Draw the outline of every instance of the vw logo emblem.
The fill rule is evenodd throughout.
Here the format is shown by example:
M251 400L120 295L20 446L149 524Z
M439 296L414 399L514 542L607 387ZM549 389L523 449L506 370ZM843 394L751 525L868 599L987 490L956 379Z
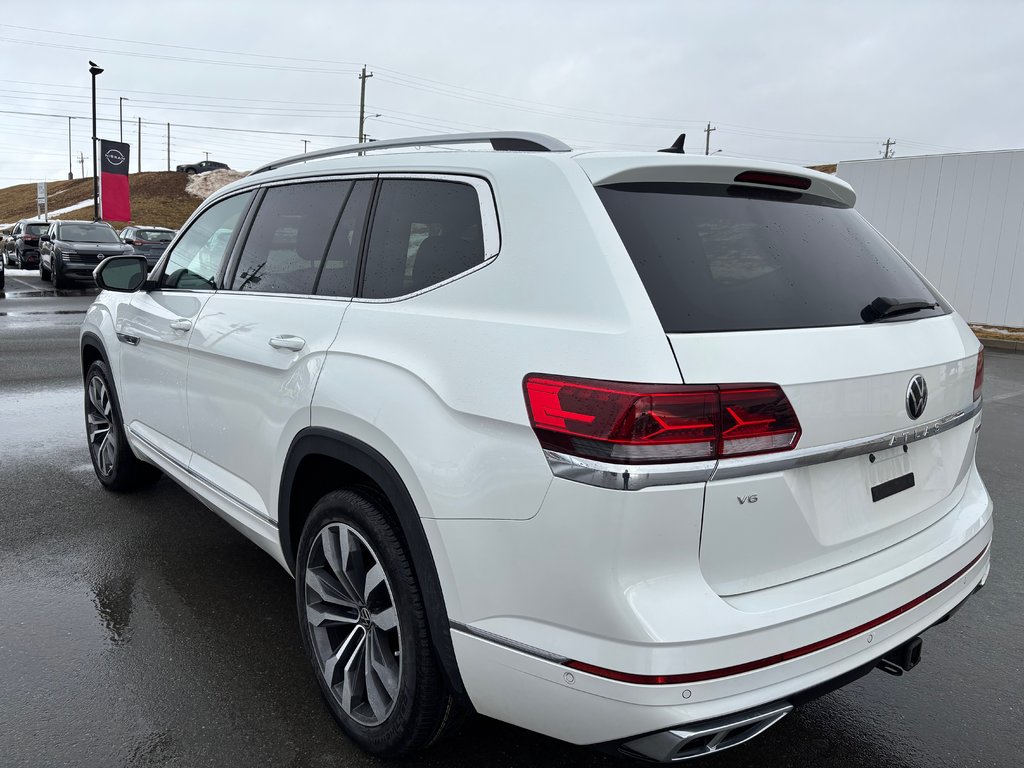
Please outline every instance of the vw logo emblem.
M116 149L110 149L103 155L109 163L116 166L122 164L125 160L123 153Z
M908 385L906 396L906 411L910 418L916 420L922 415L926 407L928 396L928 390L924 377L919 374L913 376Z

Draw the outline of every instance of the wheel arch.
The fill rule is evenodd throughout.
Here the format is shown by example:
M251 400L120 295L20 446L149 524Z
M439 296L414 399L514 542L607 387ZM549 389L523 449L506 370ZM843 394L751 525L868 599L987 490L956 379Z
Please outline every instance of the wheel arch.
M87 331L82 334L80 341L80 352L83 381L89 368L94 361L101 360L110 367L110 361L102 340L95 332Z
M352 472L348 475L335 475L330 479L335 486L340 482L368 480L382 492L389 503L402 540L407 548L415 576L422 592L431 640L451 692L467 703L468 699L458 668L451 636L449 618L433 555L411 495L397 470L379 451L357 439L333 430L313 427L300 431L292 441L283 469L278 500L278 527L281 549L288 568L294 574L296 570L296 556L303 523L312 505L302 501L303 488L296 484L297 478L301 480L300 471L312 462L326 461L343 465Z

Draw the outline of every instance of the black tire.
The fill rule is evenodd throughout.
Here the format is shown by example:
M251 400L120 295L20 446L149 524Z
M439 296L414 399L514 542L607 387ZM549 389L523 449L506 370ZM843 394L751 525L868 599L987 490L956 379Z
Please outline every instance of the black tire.
M0 291L3 291L5 288L5 272L2 270L0 270Z
M90 365L85 378L84 405L87 437L90 456L97 478L106 489L115 492L128 492L140 489L155 482L162 474L159 469L135 456L124 434L122 417L111 374L105 362L97 360ZM106 398L100 397L93 387L99 382L106 393ZM102 432L102 426L97 417L107 420L106 433ZM110 451L101 457L103 450Z
M24 269L23 262L22 254L20 252L16 254L16 261L18 269Z
M49 282L51 279L51 275L50 270L45 269L44 264L42 257L40 257L39 268L40 275L40 279L45 282Z
M60 265L61 264L60 260L53 256L51 263L53 285L55 289L67 289L71 283L64 275Z
M363 750L378 757L398 758L432 745L462 722L465 711L445 685L430 639L422 596L407 555L388 516L389 504L375 489L360 487L329 493L316 504L305 524L300 540L296 563L296 601L303 646L312 665L322 694L333 716L348 736ZM336 693L326 679L317 650L313 627L307 617L307 596L316 603L318 596L314 588L307 585L311 553L316 545L324 552L320 534L340 526L356 533L370 555L383 569L387 594L393 601L398 624L395 657L400 659L396 690L389 713L374 725L363 724L344 710ZM354 624L338 624L336 628L343 632L355 632ZM368 597L363 608L354 608L353 616L367 615ZM387 646L377 641L376 648L387 654ZM365 628L364 636L374 629L372 625Z

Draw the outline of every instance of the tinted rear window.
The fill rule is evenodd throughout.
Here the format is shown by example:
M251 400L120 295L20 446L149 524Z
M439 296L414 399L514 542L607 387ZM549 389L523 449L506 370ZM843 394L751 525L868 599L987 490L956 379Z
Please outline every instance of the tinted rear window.
M855 211L815 196L728 185L673 183L636 183L598 187L598 192L646 288L666 332L675 333L815 327L863 324L862 309L878 296L939 301L900 256ZM948 313L949 309L941 306L886 320L908 320Z
M167 243L171 241L175 233L171 231L150 229L140 229L135 231L134 239L141 241L153 243Z
M39 224L29 224L25 226L25 230L28 234L35 235L39 235L45 233L49 227L49 223L43 223Z

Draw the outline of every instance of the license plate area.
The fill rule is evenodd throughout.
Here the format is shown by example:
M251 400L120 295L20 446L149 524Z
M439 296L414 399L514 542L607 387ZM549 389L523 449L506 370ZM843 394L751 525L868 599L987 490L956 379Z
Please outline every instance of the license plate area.
M871 454L868 458L870 463L868 474L872 502L876 503L915 486L915 478L912 470L909 446L904 445Z

